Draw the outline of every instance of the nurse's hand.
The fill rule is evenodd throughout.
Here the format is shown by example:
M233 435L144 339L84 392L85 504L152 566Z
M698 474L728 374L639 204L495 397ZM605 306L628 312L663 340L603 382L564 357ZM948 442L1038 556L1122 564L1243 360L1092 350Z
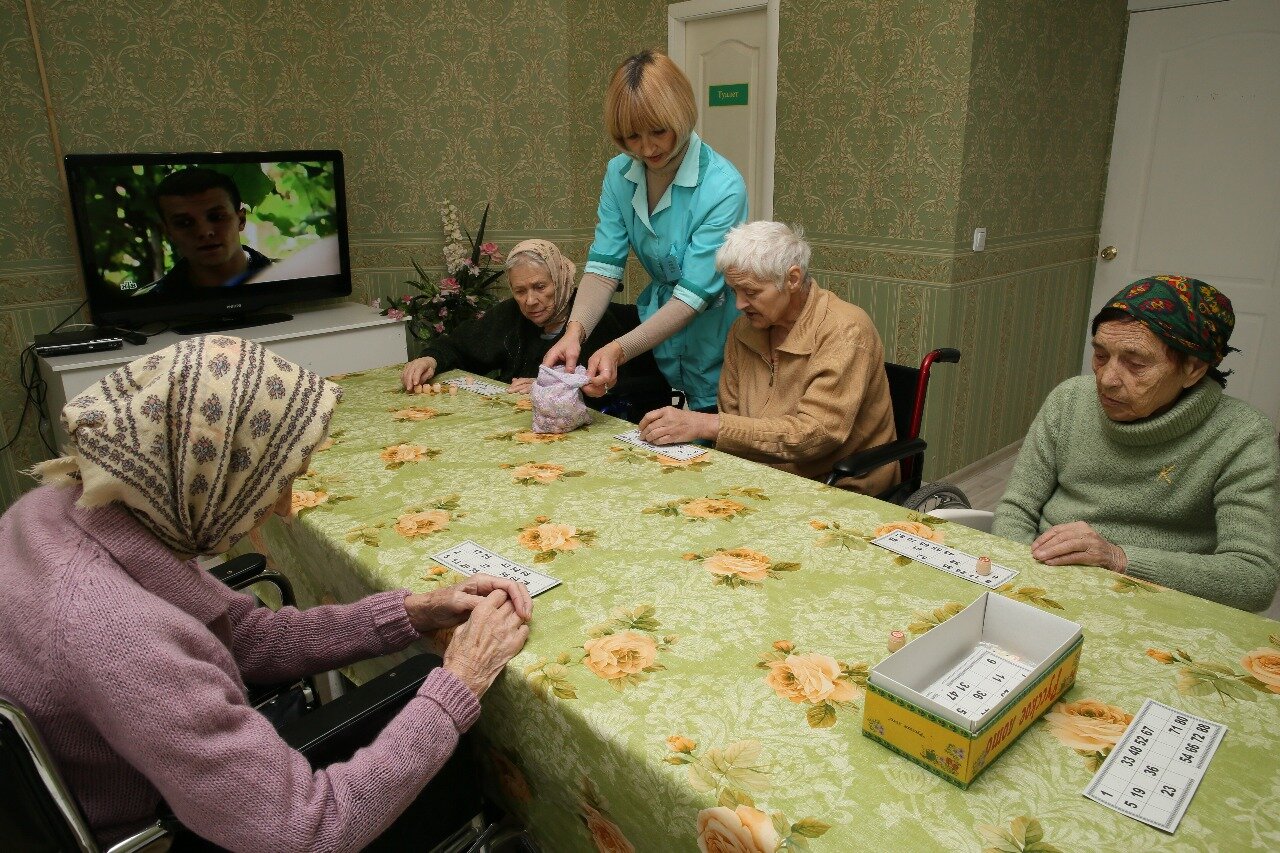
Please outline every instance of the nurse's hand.
M542 362L544 366L553 367L563 364L565 372L572 373L577 367L581 351L581 343L584 337L581 323L571 320L566 325L565 331L560 340L553 345L547 353Z
M590 381L582 389L587 396L598 397L604 396L616 383L618 368L623 360L623 350L617 341L612 341L592 355L587 365L587 374Z

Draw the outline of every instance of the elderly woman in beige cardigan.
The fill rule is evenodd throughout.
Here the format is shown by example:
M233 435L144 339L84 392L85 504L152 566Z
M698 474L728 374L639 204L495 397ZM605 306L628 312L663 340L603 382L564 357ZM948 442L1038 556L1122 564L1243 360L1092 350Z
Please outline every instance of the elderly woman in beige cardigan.
M866 312L818 286L808 275L811 250L800 229L769 221L756 221L730 229L716 256L716 265L734 294L740 315L729 331L719 385L718 413L707 414L667 407L650 413L639 423L643 439L658 445L700 440L714 441L718 449L810 478L823 478L840 460L857 451L896 439L881 339ZM899 481L898 465L890 464L861 477L841 480L839 486L877 495Z

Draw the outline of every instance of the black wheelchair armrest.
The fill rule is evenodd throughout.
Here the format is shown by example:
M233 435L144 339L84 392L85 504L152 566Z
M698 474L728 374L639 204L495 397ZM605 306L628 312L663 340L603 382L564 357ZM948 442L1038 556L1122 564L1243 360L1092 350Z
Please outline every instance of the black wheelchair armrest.
M918 437L914 439L902 439L860 451L838 462L827 476L825 482L830 485L843 478L862 476L890 463L900 461L923 452L927 446L926 441Z
M346 760L355 750L369 743L369 732L379 732L420 687L431 670L442 664L440 656L423 653L412 658L357 688L280 727L280 734L289 745L306 755L314 767Z
M250 553L232 559L209 569L210 574L230 588L239 589L266 571L266 559L262 554Z

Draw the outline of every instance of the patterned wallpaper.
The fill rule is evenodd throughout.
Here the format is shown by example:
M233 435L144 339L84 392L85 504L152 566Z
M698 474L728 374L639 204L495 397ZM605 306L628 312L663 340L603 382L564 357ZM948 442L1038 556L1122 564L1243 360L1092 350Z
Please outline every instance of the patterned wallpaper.
M1046 294L1070 306L1087 300L1124 25L1122 0L1053 4L1018 0L782 0L775 210L780 218L806 223L816 246L816 273L828 284L869 309L893 357L908 362L935 345L958 345L967 352L960 369L940 370L929 408L930 474L953 470L1020 437L1046 388L1075 369L1079 340L1072 329L1030 340ZM413 257L434 265L439 246L437 204L448 197L474 220L488 199L494 237L504 244L534 234L549 236L581 256L589 242L603 161L614 151L600 127L600 92L619 58L644 46L666 44L665 1L533 0L333 4L228 0L166 5L163 16L138 15L132 3L31 1L48 80L53 120L64 151L338 146L346 152L356 298L397 291ZM22 403L15 358L31 335L51 327L82 299L60 178L24 2L0 0L0 274L0 387L0 426L7 441ZM0 455L0 506L29 485L16 471L45 455L29 424L16 446ZM980 256L962 250L977 219L991 229L990 251ZM644 282L632 271L624 295L632 299Z
M780 218L805 223L815 244L815 272L821 281L866 308L882 333L890 359L914 364L931 348L954 345L964 353L960 366L940 365L931 386L923 433L931 445L925 475L939 478L1020 439L1048 390L1079 368L1127 14L1122 0L1046 3L1035 0L918 0L914 2L782 0L781 15L776 209ZM970 251L972 228L988 227L988 251Z

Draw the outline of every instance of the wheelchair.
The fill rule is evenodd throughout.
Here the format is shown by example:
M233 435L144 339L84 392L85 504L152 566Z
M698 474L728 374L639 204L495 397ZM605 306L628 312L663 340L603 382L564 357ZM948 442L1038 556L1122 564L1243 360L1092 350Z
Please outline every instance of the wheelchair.
M926 442L919 436L931 370L935 363L959 363L961 352L953 348L939 348L926 354L918 368L886 362L885 367L889 387L897 440L860 451L838 462L825 479L826 484L833 485L840 479L861 476L890 463L900 463L901 483L874 497L923 513L938 509L971 507L967 496L957 486L944 482L922 483L922 475Z

